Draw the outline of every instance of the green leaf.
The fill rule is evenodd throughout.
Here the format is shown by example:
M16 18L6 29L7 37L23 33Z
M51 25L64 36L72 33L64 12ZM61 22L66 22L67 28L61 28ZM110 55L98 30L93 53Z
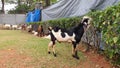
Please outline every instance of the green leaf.
M113 40L115 44L118 40L118 37L114 37Z
M120 13L116 13L116 17L119 17Z
M107 23L104 21L103 24L104 25Z

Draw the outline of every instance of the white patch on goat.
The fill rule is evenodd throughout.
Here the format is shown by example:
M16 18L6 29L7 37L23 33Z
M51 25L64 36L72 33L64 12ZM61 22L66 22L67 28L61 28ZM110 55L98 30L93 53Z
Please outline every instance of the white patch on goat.
M34 35L37 36L38 32L34 32Z
M18 26L16 25L12 25L12 29L17 29Z
M33 30L32 33L33 34L36 32Z
M87 23L89 26L91 19L92 21L92 18L88 16L84 16L82 21L87 18L89 18L88 22Z
M38 32L37 32L33 30L32 33L33 35L37 36Z
M16 29L20 30L23 29L21 28L23 27L20 27Z
M55 37L58 41L63 42L68 41L66 42L71 41L75 41L75 36L74 32L72 36L67 35L69 34L65 32L65 37L62 37L61 34L62 33L61 30L58 30L58 32L55 32L53 29L52 32Z
M9 24L5 24L4 27L11 27L11 25Z
M11 25L9 24L5 24L4 27L6 29L11 29Z
M84 23L85 25L89 25L85 22Z
M32 25L27 26L27 30L28 29L32 28Z

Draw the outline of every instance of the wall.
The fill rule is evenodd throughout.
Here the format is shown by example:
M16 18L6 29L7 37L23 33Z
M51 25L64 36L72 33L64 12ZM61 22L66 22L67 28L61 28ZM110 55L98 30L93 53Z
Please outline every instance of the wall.
M20 24L25 23L26 15L24 14L0 14L0 24Z

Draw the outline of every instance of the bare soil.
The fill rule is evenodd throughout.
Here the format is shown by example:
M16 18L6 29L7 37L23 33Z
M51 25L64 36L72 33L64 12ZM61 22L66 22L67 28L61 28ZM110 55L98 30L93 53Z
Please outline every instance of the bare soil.
M96 53L92 50L85 52L85 48L81 46L79 46L79 50L82 51L82 52L86 58L86 60L85 61L80 63L81 64L76 67L78 68L113 68L109 61L106 60L104 56L101 55ZM86 45L84 44L79 44L82 45Z
M30 68L32 67L26 64L29 63L31 60L31 58L22 54L18 53L15 49L8 49L6 50L0 50L0 68Z

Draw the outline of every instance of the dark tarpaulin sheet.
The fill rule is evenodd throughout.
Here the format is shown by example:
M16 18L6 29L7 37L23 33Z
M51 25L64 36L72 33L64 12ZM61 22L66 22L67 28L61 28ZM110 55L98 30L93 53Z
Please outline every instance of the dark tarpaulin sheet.
M31 11L33 12L28 12L26 19L26 21L27 23L32 22L36 22L40 21L40 15L41 17L40 13L41 15L41 10L35 9L37 10Z
M55 4L50 6L50 7L47 8L42 10L42 21L51 20L59 18L69 17L80 16L84 15L92 10L95 10L93 9L98 10L103 10L109 6L111 6L117 4L120 0L61 0Z

